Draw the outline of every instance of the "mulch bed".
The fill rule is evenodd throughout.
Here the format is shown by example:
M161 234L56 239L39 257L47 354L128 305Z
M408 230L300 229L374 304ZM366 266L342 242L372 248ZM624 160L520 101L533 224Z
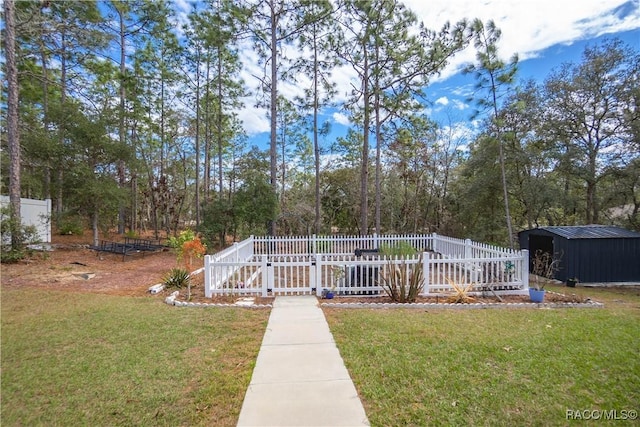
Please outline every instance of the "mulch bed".
M358 297L359 296L338 296L331 299L319 299L322 304L350 303L373 304L388 304L395 303L390 297L386 296ZM491 304L501 303L506 304L531 303L530 297L523 295L504 295L501 302L495 297L491 296L483 297L473 297L472 303ZM560 294L553 292L546 292L544 303L586 303L591 301L572 294ZM423 304L444 304L449 303L447 297L429 297L419 296L414 303Z

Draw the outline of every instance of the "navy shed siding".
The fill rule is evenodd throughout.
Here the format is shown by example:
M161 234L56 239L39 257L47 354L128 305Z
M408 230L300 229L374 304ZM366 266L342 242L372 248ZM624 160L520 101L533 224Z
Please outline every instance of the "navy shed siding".
M617 227L592 225L591 226L557 227L544 227L523 231L519 233L520 248L529 250L531 259L538 248L556 255L562 254L560 265L560 270L556 272L555 278L562 281L576 277L582 282L640 282L640 233L631 231Z

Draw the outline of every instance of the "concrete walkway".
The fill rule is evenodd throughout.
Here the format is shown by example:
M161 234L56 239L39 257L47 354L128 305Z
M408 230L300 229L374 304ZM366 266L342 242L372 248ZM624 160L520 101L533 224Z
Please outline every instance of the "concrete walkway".
M336 346L323 313L319 307L315 296L277 296L274 303L249 387L246 393L237 426L369 426L368 420L357 392Z

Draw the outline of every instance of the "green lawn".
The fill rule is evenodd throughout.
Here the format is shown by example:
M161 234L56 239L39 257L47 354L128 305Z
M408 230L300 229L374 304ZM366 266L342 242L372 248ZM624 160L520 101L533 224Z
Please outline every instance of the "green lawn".
M30 425L98 426L169 425L235 425L250 378L269 314L269 309L251 310L229 308L203 309L168 307L157 297L136 298L62 292L46 292L30 289L2 289L1 322L1 371L2 426Z
M640 390L640 292L579 289L569 291L590 296L607 304L605 309L567 309L417 310L325 309L333 334L359 391L373 426L424 425L566 425L566 410L639 410ZM227 308L177 308L164 305L157 297L138 298L20 289L2 289L1 425L36 425L235 425L270 311Z
M632 291L554 288L560 290L589 296L606 304L605 309L522 309L442 310L324 309L338 346L362 399L372 426L480 425L493 426L538 425L566 425L567 411L617 410L619 418L626 411L640 410L640 296L638 290ZM625 421L636 425L640 421Z

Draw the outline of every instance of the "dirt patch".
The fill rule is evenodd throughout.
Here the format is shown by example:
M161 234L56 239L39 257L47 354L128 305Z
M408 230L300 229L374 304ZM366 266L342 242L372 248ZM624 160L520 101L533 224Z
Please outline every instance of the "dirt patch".
M90 236L52 236L52 251L36 251L29 257L15 264L0 264L1 283L3 287L33 287L45 289L137 296L147 295L149 287L162 281L162 277L172 268L176 266L176 255L168 249L154 253L141 253L126 257L124 261L121 255L103 253L96 255L96 252L88 248Z
M124 262L122 255L96 252L88 248L92 237L88 233L83 236L52 236L52 251L36 251L29 257L15 264L0 264L0 277L2 286L6 288L19 287L29 287L47 290L59 290L75 292L87 292L128 296L149 296L149 287L162 282L165 275L173 268L178 266L175 253L168 249L153 253L141 253L125 257ZM204 273L192 276L191 302L230 304L235 303L242 296L220 296L207 299L204 294ZM255 296L255 304L272 304L274 298ZM161 291L155 298L163 299L176 289ZM187 288L179 290L180 294L178 300L187 301ZM110 240L123 241L119 236L110 236Z

